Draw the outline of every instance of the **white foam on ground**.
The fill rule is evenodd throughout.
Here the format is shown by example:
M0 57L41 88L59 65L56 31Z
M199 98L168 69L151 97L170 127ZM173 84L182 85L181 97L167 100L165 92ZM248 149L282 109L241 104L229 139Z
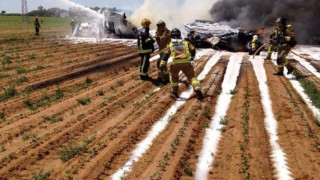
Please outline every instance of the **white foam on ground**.
M313 60L320 61L320 48L318 47L312 46L300 45L298 46L297 47L293 49L293 51L303 56L305 56L304 54L310 55L306 57L311 57Z
M220 124L220 120L225 117L229 106L231 101L232 95L230 93L236 86L237 79L239 75L241 64L243 57L244 53L236 53L231 56L229 61L222 85L222 93L219 95L214 115L211 120L210 126L206 129L205 136L203 142L203 147L200 153L196 167L195 180L204 180L208 179L208 173L212 167L213 159L214 161L214 156L217 150L218 144L221 137L221 130L225 125Z
M261 57L261 56L256 57L258 58L252 59L250 60L253 65L254 70L258 81L259 83L259 87L262 103L265 116L264 122L269 136L269 139L271 147L271 159L275 168L276 172L276 175L278 179L288 180L293 179L291 176L291 171L290 173L288 166L287 168L286 156L282 149L278 143L277 128L277 122L274 116L274 114L272 108L272 104L267 83L267 77L266 72L264 68L264 61Z
M292 85L295 90L297 91L300 96L311 110L316 118L320 123L320 110L316 107L313 105L311 100L308 96L304 91L304 89L294 75L290 74L291 75L287 75L287 70L285 67L284 72L285 76L289 81ZM275 60L271 61L276 65L277 65Z
M160 121L156 122L148 133L146 138L139 143L132 153L129 159L125 164L125 165L118 170L111 177L112 180L119 180L126 175L126 173L131 171L134 162L138 162L145 152L149 149L152 144L154 139L165 129L167 125L170 121L172 116L178 111L181 106L185 104L185 103L191 96L193 92L193 88L189 87L186 91L184 91L176 101L161 119ZM218 61L220 59L221 53L219 53L210 58L205 67L198 77L198 80L203 80L204 77L209 73L211 69Z
M318 78L320 78L320 74L311 63L302 58L299 57L295 55L293 55L294 59L296 60L302 65L306 68L314 75ZM302 51L297 51L297 53L298 53Z

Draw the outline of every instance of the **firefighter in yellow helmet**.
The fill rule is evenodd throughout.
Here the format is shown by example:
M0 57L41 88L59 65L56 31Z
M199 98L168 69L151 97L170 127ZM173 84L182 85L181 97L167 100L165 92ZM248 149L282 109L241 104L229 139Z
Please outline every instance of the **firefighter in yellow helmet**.
M159 47L159 51L160 57L157 62L158 74L158 81L159 83L163 83L165 84L169 82L169 72L167 71L167 67L164 67L162 70L164 71L161 71L160 67L160 63L162 58L164 54L165 49L169 44L171 41L171 36L170 31L166 26L165 22L161 20L157 23L156 40L156 41Z
M194 89L198 97L201 101L204 97L204 96L201 90L199 81L196 79L194 70L192 65L191 62L194 59L196 51L194 46L189 42L181 39L181 33L179 29L176 28L171 31L171 36L172 40L169 44L165 50L163 57L160 64L160 68L165 68L169 57L172 56L173 62L170 68L171 93L171 94L174 98L178 98L179 97L178 93L179 87L178 83L179 79L179 72L182 71L186 76L188 80Z
M154 50L154 48L153 43L155 42L153 38L151 36L149 32L151 23L152 22L148 19L143 19L141 25L142 26L138 31L138 44L139 54L141 58L140 69L140 79L143 80L149 80L150 78L148 74L148 70L150 65L149 61L150 57L150 55Z
M292 25L288 24L285 18L281 17L276 20L277 26L274 30L270 37L270 44L271 44L268 50L268 53L267 58L270 59L272 51L276 48L278 49L278 58L277 56L278 71L273 75L277 75L281 76L283 75L284 65L288 70L288 74L292 73L294 69L290 64L286 57L290 51L296 44L294 33L292 26Z

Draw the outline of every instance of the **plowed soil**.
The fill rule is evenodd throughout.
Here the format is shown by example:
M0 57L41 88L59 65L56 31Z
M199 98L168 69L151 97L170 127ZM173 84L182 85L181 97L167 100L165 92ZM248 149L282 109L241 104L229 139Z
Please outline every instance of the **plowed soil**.
M160 84L156 81L157 75L156 62L152 61L150 67L151 81L140 81L139 76L140 58L133 43L128 41L119 41L95 43L81 43L75 44L67 40L57 40L36 39L26 42L7 42L1 45L0 58L9 60L0 67L0 93L3 97L0 104L0 179L30 179L42 173L49 173L47 179L108 179L127 162L139 143L147 138L154 124L160 120L177 100L170 97L170 84ZM214 114L221 88L232 52L224 52L197 50L202 54L194 64L196 77L205 69L212 58L218 58L217 62L202 81L201 85L206 97L204 101L199 101L194 92L170 119L164 130L159 133L139 159L132 164L132 169L124 175L123 179L137 180L146 179L194 179L199 154L203 146L203 138ZM277 179L272 159L270 142L264 121L265 114L262 103L257 78L249 56L239 53L243 60L235 89L231 92L233 96L225 118L227 120L214 159L210 168L209 179ZM277 67L270 61L265 61L264 66L266 72L273 113L278 124L277 130L278 142L285 154L288 168L293 179L320 179L320 129L315 116L293 87L288 79L273 75ZM320 80L299 63L293 60L293 65L319 88ZM189 83L181 73L180 94L188 89ZM14 88L16 92L9 96L10 88Z

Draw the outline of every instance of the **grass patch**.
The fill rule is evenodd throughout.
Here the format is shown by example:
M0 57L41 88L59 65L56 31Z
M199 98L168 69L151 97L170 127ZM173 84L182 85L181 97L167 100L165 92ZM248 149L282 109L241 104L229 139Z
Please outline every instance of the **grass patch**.
M33 178L32 176L31 180L44 180L48 179L51 174L51 171L48 171L44 172L43 170L39 170L41 171L36 174L33 174Z
M60 160L64 161L62 162L66 162L68 161L81 152L83 152L87 150L88 149L88 145L96 139L96 138L94 135L93 137L84 139L83 142L84 143L80 146L74 146L71 142L67 147L63 147L58 153Z
M45 68L45 67L38 65L35 67L30 69L26 69L22 67L18 67L16 70L16 71L18 74L22 74L31 72L41 70Z
M6 56L2 59L2 64L5 65L12 63L11 58L12 57Z
M37 136L35 134L31 133L23 133L25 134L21 134L23 135L21 136L23 140L24 141L25 141L31 138L35 138Z
M221 125L225 125L225 127L228 123L228 119L227 121L226 117L222 117L224 118L220 118L220 123Z
M237 92L235 89L234 90L230 90L230 94L233 95L235 95Z
M125 83L121 80L118 80L117 83L119 86L123 86L124 84Z
M34 54L31 54L27 56L28 60L35 60L37 58L36 54L32 53Z
M93 81L91 78L87 77L85 82L88 84L91 84Z
M2 79L10 76L8 75L0 74L0 79Z
M24 76L20 77L17 81L17 85L18 83L19 85L23 83L28 81L28 78Z
M8 99L17 95L18 95L18 93L14 86L10 85L12 86L10 86L5 90L4 94L0 95L0 102L4 101Z
M51 123L55 123L58 122L63 121L63 117L58 117L50 116L52 117L45 115L43 115L42 118L44 121L47 121Z
M203 115L207 118L205 119L209 119L210 120L212 116L210 112L210 107L205 107L205 110Z
M55 96L54 94L53 100L57 101L58 100L63 98L64 96L64 94L62 90L58 87L57 88L55 92Z
M103 96L104 94L104 93L103 89L99 89L97 92L97 93L99 96Z
M2 152L6 151L5 147L3 146L5 145L0 145L0 152Z
M187 166L185 166L184 169L184 173L189 176L193 176L193 173L191 168Z
M82 105L86 105L91 102L90 98L88 96L86 97L77 99L78 103L80 103Z
M311 100L313 105L319 109L320 109L320 92L317 88L314 83L306 79L299 79L299 81L304 89L304 91L308 96Z

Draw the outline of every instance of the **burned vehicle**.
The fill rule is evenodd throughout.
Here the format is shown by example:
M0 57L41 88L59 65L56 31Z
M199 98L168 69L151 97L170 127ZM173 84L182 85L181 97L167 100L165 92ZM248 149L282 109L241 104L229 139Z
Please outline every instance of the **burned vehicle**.
M185 25L186 30L188 33L186 39L190 41L195 47L200 48L212 48L220 50L225 50L235 52L243 51L244 52L248 52L252 51L251 46L251 42L254 35L258 35L256 31L250 31L242 29L234 29L227 25L223 25L218 23L213 23L212 21L208 21L196 20L195 22ZM259 40L257 43L258 47L261 46L261 42Z
M137 27L136 27L130 22L126 19L126 17L125 13L117 12L112 11L108 9L102 9L98 11L102 16L98 18L96 18L88 22L82 23L81 22L77 23L73 32L73 36L80 37L89 37L110 38L108 37L115 38L136 38L138 33Z

